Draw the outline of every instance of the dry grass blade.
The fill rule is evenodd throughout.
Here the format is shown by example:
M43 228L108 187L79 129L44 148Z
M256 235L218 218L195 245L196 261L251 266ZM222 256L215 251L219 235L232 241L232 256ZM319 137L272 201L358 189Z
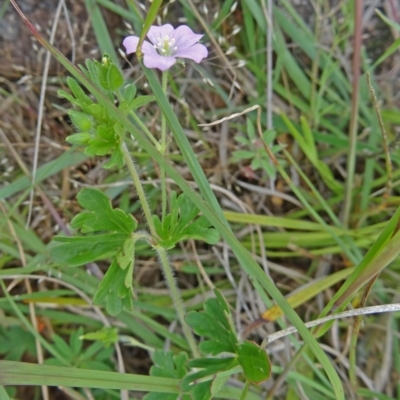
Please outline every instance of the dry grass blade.
M396 304L388 304L368 307L345 311L322 318L309 322L305 323L305 326L309 328L316 326L321 325L327 322L344 318L352 317L361 315L365 315L379 313L393 312L400 311L400 303ZM291 334L297 332L296 328L292 327L286 329L269 335L264 341L264 346L266 346L270 343L281 338Z

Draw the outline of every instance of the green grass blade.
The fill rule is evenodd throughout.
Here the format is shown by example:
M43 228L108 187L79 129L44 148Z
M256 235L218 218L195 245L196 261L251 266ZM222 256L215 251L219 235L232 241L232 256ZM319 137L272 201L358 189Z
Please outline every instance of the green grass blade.
M379 236L362 260L357 266L351 275L347 279L331 300L324 310L320 317L325 316L339 300L343 305L347 304L351 296L354 292L350 292L350 288L356 283L360 276L367 275L374 275L380 271L374 269L377 266L383 268L390 262L394 254L398 253L400 250L399 231L396 232L400 218L400 206L396 211ZM382 254L382 259L378 257Z
M108 372L96 370L84 370L75 368L40 365L18 362L4 361L0 361L0 384L15 385L42 385L95 388L104 389L122 389L138 391L147 391L167 393L179 393L178 385L180 380L167 378L128 374L123 374L115 372Z
M106 24L100 9L95 0L85 0L85 4L89 15L91 17L93 29L99 46L102 54L106 53L112 58L114 62L118 64L118 57L113 43L109 34L109 31Z
M142 46L144 40L151 26L155 20L159 9L161 5L162 1L163 0L154 0L151 4L150 8L144 21L142 30L137 48L138 48L137 54L140 60L142 54L140 50Z
M10 400L10 397L9 397L7 392L6 391L3 386L0 386L0 400Z
M81 163L89 158L88 156L82 153L79 153L72 150L68 150L56 159L51 161L40 167L37 171L36 180L36 184L51 176L58 173L67 168ZM12 183L0 189L0 199L5 199L23 190L30 188L31 184L31 180L27 177L20 177L12 182Z

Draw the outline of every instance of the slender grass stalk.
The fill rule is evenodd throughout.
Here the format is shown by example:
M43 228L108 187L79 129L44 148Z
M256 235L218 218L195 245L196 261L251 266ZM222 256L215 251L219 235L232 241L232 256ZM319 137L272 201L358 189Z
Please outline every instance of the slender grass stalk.
M392 188L393 172L393 168L390 153L390 148L388 142L387 135L385 127L379 107L378 101L376 97L374 89L371 82L370 74L367 72L367 81L372 98L374 107L376 112L379 124L381 130L383 150L385 155L385 161L387 176L387 180L386 185L385 192L383 196L384 201L386 204L389 196L390 196Z
M191 350L193 354L196 358L200 357L193 334L190 328L186 323L184 318L185 312L182 300L180 294L179 290L177 287L175 278L170 264L168 259L166 250L162 246L153 247L157 252L162 266L165 279L167 282L172 299L177 311L178 317L182 326L183 332L187 340Z
M362 20L363 0L355 1L355 13L354 17L355 23L354 42L353 65L352 101L350 125L349 128L349 146L347 158L347 172L345 190L345 195L343 207L343 213L342 218L344 227L348 227L349 223L351 206L352 206L352 198L356 157L357 132L358 122L359 94L360 62L361 55L362 29Z
M162 221L165 218L167 210L167 194L166 179L166 175L165 171L162 167L160 177L161 181L162 201ZM167 130L166 121L166 116L162 111L161 120L161 152L164 157L167 153L167 135L166 128ZM167 92L168 75L168 71L164 71L162 75L162 90L165 96Z
M356 357L357 353L357 345L361 327L362 327L363 315L360 315L355 318L353 325L353 330L351 336L350 346L349 353L349 378L352 386L355 392L356 392L358 388L357 375L356 376L357 361ZM360 302L360 308L364 308L366 303L367 298L378 276L377 274L368 284L364 290Z
M121 150L123 154L125 162L132 177L144 214L152 236L157 238L156 230L152 219L150 210L145 194L144 190L134 163L129 152L125 142L123 142L121 146Z

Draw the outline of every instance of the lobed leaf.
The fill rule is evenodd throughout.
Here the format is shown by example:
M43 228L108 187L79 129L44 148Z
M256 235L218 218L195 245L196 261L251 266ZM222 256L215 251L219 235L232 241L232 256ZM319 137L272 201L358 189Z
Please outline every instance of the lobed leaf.
M52 239L56 242L60 242L62 243L50 249L50 257L60 264L64 264L73 267L79 266L91 262L101 259L107 258L116 253L121 247L126 238L126 234L116 233L109 234L97 235L84 237L80 236L76 237L69 237L57 236Z
M98 189L92 188L84 188L79 193L77 197L79 203L84 209L88 210L77 215L71 222L72 227L79 229L84 233L104 231L119 233L123 233L128 235L134 231L137 226L137 222L132 215L126 213L120 209L113 209L110 200L103 192Z

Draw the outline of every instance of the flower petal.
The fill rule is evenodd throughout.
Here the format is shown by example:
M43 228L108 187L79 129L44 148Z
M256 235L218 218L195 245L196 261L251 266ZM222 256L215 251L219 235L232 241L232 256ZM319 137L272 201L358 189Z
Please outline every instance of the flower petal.
M204 36L200 34L196 34L188 27L189 26L184 25L180 26L171 33L170 37L174 39L175 39L174 47L178 48L178 52L187 48L193 45L199 41L199 40Z
M148 39L154 44L156 44L158 39L160 39L167 35L171 35L171 34L174 30L173 26L170 24L165 24L161 26L151 26L147 34Z
M137 45L139 41L139 37L133 36L129 36L125 38L122 43L126 50L126 54L128 54L135 53L137 49Z
M176 57L167 56L163 56L159 54L155 51L155 52L150 54L146 53L144 53L143 61L145 66L148 68L156 68L162 70L160 71L164 71L168 69L173 65L174 65L176 61Z
M202 59L207 57L208 55L208 51L206 47L204 45L200 44L194 44L194 45L181 51L179 49L174 55L174 57L181 58L187 58L192 60L196 62L197 63L201 63Z
M135 36L129 36L124 39L122 43L126 50L126 54L128 54L135 53L137 50L137 46L139 41L139 37ZM156 52L156 51L150 43L146 41L144 41L142 45L142 50L143 54L147 53Z

